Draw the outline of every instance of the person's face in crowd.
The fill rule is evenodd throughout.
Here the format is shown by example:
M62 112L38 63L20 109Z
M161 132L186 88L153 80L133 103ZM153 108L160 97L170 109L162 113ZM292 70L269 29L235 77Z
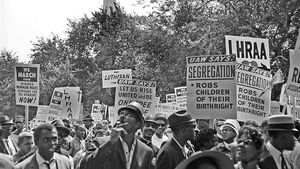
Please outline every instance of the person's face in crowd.
M236 135L235 131L231 127L225 126L222 128L222 134L223 140L228 140L233 139Z
M165 131L167 127L167 123L163 120L156 120L157 126L157 130L156 128L155 132L157 135L162 135Z
M204 142L204 147L205 145L206 149L210 149L216 146L218 142L218 140L217 135L212 135L209 141L208 142Z
M93 142L93 139L90 137L88 137L85 141L85 146L86 150L87 150L94 146L92 142Z
M24 118L19 118L15 119L15 120L14 124L16 128L16 130L21 131L23 130L24 126Z
M87 129L89 129L92 125L93 127L93 121L91 120L86 120L85 122L84 120L84 124Z
M154 135L156 127L157 127L155 123L151 122L145 122L145 124L143 128L143 137L150 138Z
M67 141L67 136L68 136L64 131L60 130L58 130L58 146L60 146L64 145Z
M260 130L261 134L262 139L263 137L264 142L267 142L269 140L269 136L267 130L263 128Z
M31 137L32 138L28 137L24 137L22 142L19 146L20 151L24 154L26 154L31 151L33 144L33 138Z
M80 126L78 129L79 130L76 130L75 134L79 139L83 139L85 135L86 132L84 128Z
M183 127L184 134L186 139L191 141L195 139L195 129L196 125L193 123L188 123L187 125L186 123Z
M5 136L6 137L10 135L13 128L13 125L3 125L2 128L3 132Z
M209 121L206 119L197 119L197 127L199 130L207 128L209 128Z
M171 129L167 129L165 133L167 136L169 140L173 137L173 133Z
M140 127L141 123L139 122L138 121L135 116L132 112L126 109L123 109L119 114L119 116L121 124L127 123L125 124L127 125L122 125L122 126L125 130L128 133L132 133L134 132Z
M296 139L294 135L293 131L281 131L279 135L280 143L285 146L284 148L285 150L289 150L292 151L295 145L295 141Z
M56 129L55 128L51 131L45 129L41 131L41 134L39 140L37 140L36 144L38 148L38 150L42 157L46 160L50 160L53 156L58 144L58 133Z
M259 151L255 146L255 143L249 138L244 134L237 139L238 144L237 151L237 158L243 162L243 161L246 162L250 161L253 157L257 155Z
M214 126L216 131L218 132L216 133L220 133L218 134L222 135L222 130L221 132L220 128L224 123L224 121L220 120L218 120L215 124Z
M108 129L109 127L109 122L107 120L103 120L102 122L104 126L104 129Z

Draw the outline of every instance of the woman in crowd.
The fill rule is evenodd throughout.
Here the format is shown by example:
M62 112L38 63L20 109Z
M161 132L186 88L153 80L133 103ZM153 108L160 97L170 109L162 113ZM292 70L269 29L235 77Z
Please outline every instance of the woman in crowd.
M240 129L239 134L237 140L238 146L236 155L239 163L235 164L235 169L257 169L259 168L257 164L259 160L260 155L264 142L257 128L256 128L252 126L247 126L247 125Z

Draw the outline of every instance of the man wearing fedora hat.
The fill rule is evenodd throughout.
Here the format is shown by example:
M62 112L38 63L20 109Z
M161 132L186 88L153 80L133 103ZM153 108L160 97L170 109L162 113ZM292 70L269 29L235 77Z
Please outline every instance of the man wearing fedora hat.
M143 116L144 112L143 107L137 102L132 102L125 107L120 108L118 111L119 119L120 123L117 127L112 129L110 137L108 141L99 147L96 151L89 155L82 161L81 165L81 169L131 169L151 169L151 162L153 158L153 153L151 148L146 145L136 138L135 134L137 130L141 128L144 124L144 120Z
M0 153L2 153L7 154L12 156L12 155L16 154L17 150L17 147L15 147L12 141L9 137L12 131L13 123L9 118L8 116L1 116L0 118L1 132L0 149Z
M158 154L156 164L156 169L173 169L182 161L188 158L188 156L186 150L186 146L188 141L190 140L194 140L195 134L194 130L196 126L194 123L195 121L191 116L186 110L182 110L171 114L168 118L168 120L169 126L173 132L173 138L162 147Z
M292 162L286 156L283 152L285 150L293 150L293 149L295 145L295 134L294 132L298 131L295 127L294 121L292 117L287 115L275 115L268 118L268 124L266 129L268 133L269 139L265 146L261 159L258 164L261 169L293 169Z

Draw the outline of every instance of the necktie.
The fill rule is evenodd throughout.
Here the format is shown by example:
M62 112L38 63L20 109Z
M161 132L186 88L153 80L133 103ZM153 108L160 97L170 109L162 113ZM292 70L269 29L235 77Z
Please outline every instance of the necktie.
M7 138L5 141L6 146L8 150L9 155L13 155L13 151L9 145Z
M286 162L282 153L281 154L281 168L284 169L288 169Z

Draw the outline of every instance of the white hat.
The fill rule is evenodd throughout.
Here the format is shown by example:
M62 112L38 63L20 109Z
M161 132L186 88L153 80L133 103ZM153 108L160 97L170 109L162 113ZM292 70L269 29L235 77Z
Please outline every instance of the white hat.
M226 122L221 126L220 130L221 130L226 126L230 127L231 128L235 131L236 135L237 138L240 128L241 128L237 120L232 119L228 119L224 121Z

